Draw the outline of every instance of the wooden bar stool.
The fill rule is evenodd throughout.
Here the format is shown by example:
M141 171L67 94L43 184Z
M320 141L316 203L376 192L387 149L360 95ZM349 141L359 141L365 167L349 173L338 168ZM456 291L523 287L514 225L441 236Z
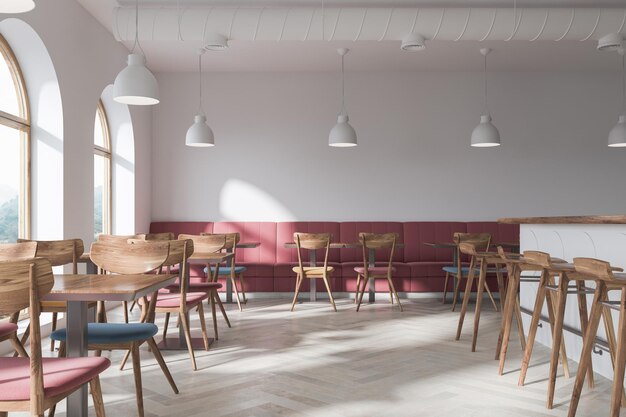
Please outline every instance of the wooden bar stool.
M591 367L592 363L591 355L595 343L600 319L604 317L605 325L607 329L607 337L614 369L613 385L611 396L610 417L620 417L620 405L624 403L624 389L623 385L626 361L626 274L613 272L614 268L607 262L589 258L574 258L575 271L585 278L595 280L596 286L588 325L583 338L583 346L578 369L568 412L568 417L574 417L576 412L584 382L585 374L593 372ZM619 319L617 339L616 339L609 308L619 311ZM608 296L608 291L617 290L621 292L620 301L609 301Z
M552 344L546 408L552 409L558 364L559 358L563 366L565 376L569 379L569 370L563 336L563 325L567 294L577 294L580 314L580 323L583 333L587 327L587 309L586 296L588 292L584 287L584 280L575 278L580 275L573 274L575 270L573 265L551 258L549 254L537 251L525 251L523 255L524 269L540 269L541 276L537 293L526 347L522 361L518 385L523 386L525 381L544 301L546 302L552 331ZM592 371L588 373L589 387L594 384ZM573 280L577 281L575 286L570 288L569 283ZM554 277L559 277L559 284L555 286Z
M462 254L468 255L471 257L467 282L456 335L456 340L460 340L464 319L469 302L472 286L477 268L479 272L479 280L477 286L476 301L472 342L471 351L475 353L477 340L483 294L486 283L486 278L488 271L488 265L496 265L496 270L499 294L503 294L504 285L502 273L500 267L506 263L497 253L485 251L489 248L482 242L465 242L459 244L459 248ZM501 295L501 307L505 301Z

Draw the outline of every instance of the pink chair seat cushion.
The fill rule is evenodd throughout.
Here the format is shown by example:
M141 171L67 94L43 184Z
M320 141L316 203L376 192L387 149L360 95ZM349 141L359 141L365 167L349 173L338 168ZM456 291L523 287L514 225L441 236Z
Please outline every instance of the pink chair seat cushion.
M178 293L159 293L158 298L156 304L156 308L175 308L180 306L181 295ZM195 292L193 293L187 293L186 302L187 306L192 306L197 304L201 302L209 296L206 292Z
M18 330L18 326L16 324L8 322L4 322L6 323L0 323L0 337L6 336Z
M369 267L368 271L370 275L386 275L389 268L385 267ZM355 266L354 271L360 274L365 274L365 268L363 267L356 267ZM392 267L391 269L392 273L395 272L396 268Z
M69 392L86 383L107 369L110 365L109 359L101 357L82 357L78 358L46 358L42 359L44 378L44 396L53 397ZM21 401L30 399L30 358L0 358L0 401Z
M192 291L197 292L208 291L214 289L218 289L222 288L223 284L216 282L207 282L206 278L194 277L190 277L189 288ZM171 285L165 288L170 292L180 292L180 286L178 282L175 284Z

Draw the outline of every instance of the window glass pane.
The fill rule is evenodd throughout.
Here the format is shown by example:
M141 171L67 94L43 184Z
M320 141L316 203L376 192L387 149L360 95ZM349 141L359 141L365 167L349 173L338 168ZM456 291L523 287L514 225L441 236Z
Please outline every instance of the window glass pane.
M100 112L99 109L96 113L95 119L94 132L94 144L101 147L106 147L105 145L104 134L101 122Z
M0 242L4 243L9 242L14 242L18 239L20 209L19 204L21 167L20 162L21 157L20 148L21 132L15 129L0 125L0 155L2 155L2 162L0 165Z
M16 90L11 71L3 55L0 52L0 110L17 116L21 116L17 90Z
M98 234L104 233L103 212L105 165L106 159L102 156L98 155L94 155L94 237L98 237Z

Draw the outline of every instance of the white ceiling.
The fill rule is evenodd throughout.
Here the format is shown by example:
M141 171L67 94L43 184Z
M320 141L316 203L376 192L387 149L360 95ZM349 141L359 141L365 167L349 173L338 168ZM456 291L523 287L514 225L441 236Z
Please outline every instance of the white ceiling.
M574 41L539 41L535 42L519 41L462 42L440 41L429 42L426 50L414 53L401 52L398 41L325 42L321 41L292 42L258 41L231 41L229 50L222 52L207 52L204 62L205 71L337 71L339 63L336 47L349 47L352 51L345 62L348 71L479 71L482 67L482 58L478 52L479 48L487 46L494 48L489 64L491 70L506 71L612 71L620 69L620 60L616 53L597 52L594 40L584 42ZM171 41L142 41L142 46L146 54L149 67L156 72L196 71L197 66L197 49L201 46L193 42ZM469 1L425 0L324 0L327 6L428 6L499 7L512 5L512 0L475 0ZM626 0L518 0L518 6L553 7L625 7ZM104 26L111 32L113 9L119 5L133 4L133 0L77 0ZM322 1L298 0L238 0L236 5L271 6L318 6ZM182 5L233 6L233 0L180 0ZM177 5L177 0L140 0L143 5ZM132 42L126 42L128 48L132 47Z

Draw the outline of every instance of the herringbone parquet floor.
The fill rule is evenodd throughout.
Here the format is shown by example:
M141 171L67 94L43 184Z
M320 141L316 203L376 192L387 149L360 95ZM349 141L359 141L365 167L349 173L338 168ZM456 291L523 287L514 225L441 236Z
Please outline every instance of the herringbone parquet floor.
M487 306L482 316L477 353L470 353L470 331L473 315L469 315L462 341L453 341L458 315L435 299L407 300L404 314L385 301L365 306L358 314L349 300L339 300L337 313L332 312L326 302L298 304L294 313L289 312L288 300L278 300L251 300L241 313L233 306L228 306L233 327L229 330L220 319L220 340L213 344L209 352L199 351L197 355L199 371L193 372L186 352L163 352L181 393L177 395L172 393L150 353L144 350L142 355L146 417L160 416L263 417L283 416L304 417L404 417L537 417L566 415L573 379L558 378L554 410L545 409L548 349L537 346L525 387L516 386L521 355L519 343L514 339L507 362L506 375L498 377L494 351L500 316ZM114 365L102 376L105 405L109 417L131 417L136 415L132 370L118 371L121 352L110 355ZM607 416L611 382L597 375L597 386L593 391L585 390L578 413L579 417ZM199 336L197 317L192 313L194 333ZM64 415L64 404L59 407L56 415Z

